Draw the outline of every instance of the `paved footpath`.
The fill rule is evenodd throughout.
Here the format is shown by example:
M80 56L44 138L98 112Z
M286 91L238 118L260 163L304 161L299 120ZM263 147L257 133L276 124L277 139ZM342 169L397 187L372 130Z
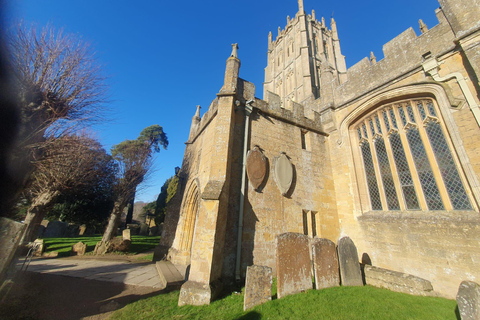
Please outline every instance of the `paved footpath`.
M93 259L55 258L57 259L36 259L32 260L26 271L41 273L66 276L103 281L120 282L130 285L143 286L155 288L161 287L160 283L160 279L154 263L138 263L126 261L99 260ZM18 265L19 269L23 262L22 260Z

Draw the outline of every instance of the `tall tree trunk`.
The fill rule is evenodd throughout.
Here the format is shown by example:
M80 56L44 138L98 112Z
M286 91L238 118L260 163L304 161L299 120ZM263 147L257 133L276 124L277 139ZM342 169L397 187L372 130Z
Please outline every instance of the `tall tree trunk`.
M121 220L121 216L125 205L123 202L115 201L114 206L111 214L109 220L107 227L104 233L102 238L102 242L106 242L109 241L115 237L116 233L116 231L119 225Z
M53 192L46 192L34 198L32 203L27 211L27 214L24 222L27 226L25 231L21 242L24 243L34 241L37 235L39 225L40 225L44 217L47 210L52 206L55 199L58 196L59 192L55 191Z
M127 216L126 217L126 225L132 223L134 207L135 195L136 193L134 192L130 200L129 200Z

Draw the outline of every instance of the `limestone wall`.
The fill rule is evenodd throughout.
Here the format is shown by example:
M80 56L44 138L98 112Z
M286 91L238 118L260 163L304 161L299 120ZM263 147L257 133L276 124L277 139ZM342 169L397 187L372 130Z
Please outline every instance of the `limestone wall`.
M275 271L275 236L285 232L295 232L304 233L304 212L309 213L309 232L312 237L311 223L311 212L315 213L316 229L315 233L320 236L337 240L338 234L338 222L328 149L325 144L326 137L316 128L316 132L306 129L306 149L302 149L301 130L306 128L300 125L301 121L297 124L288 122L288 117L282 118L274 115L273 108L278 114L282 111L270 105L270 113L260 111L266 107L261 101L257 100L255 105L261 109L256 108L252 117L249 150L258 145L268 159L269 167L265 185L257 192L249 183L245 209L242 252L242 269L244 273L246 267L253 264L269 266ZM284 151L294 167L294 181L290 192L284 197L279 190L274 180L274 158L279 156ZM298 117L302 122L305 117ZM288 115L288 110L283 111Z
M480 274L478 267L480 256L480 239L479 190L480 170L479 161L480 151L478 141L480 130L456 78L441 82L436 82L420 68L419 69L398 71L393 80L377 87L367 94L358 96L338 109L327 109L322 113L323 125L329 134L327 140L331 155L333 179L335 188L341 235L349 235L357 245L360 255L367 252L374 265L397 271L413 274L431 281L435 290L445 297L454 298L460 282L466 280L478 281ZM450 143L457 167L464 180L474 211L370 211L368 189L365 183L363 163L358 153L359 148L350 125L372 110L398 100L421 96L433 98L438 104L445 128L445 134ZM461 53L452 50L436 57L440 64L439 75L443 77L457 72L467 79L468 89L475 95L475 79L471 77L465 66Z

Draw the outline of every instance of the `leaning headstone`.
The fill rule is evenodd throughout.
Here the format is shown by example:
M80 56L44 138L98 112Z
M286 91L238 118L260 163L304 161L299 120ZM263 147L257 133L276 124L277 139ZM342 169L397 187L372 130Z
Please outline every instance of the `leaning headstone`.
M303 234L295 233L284 233L276 237L276 249L277 255L276 259L277 277L277 291L278 299L288 295L298 293L312 288L311 267L309 248L309 238Z
M314 238L312 246L312 251L314 267L315 285L317 290L330 287L339 286L340 281L338 261L335 243L330 240L322 238Z
M338 242L338 254L340 274L341 278L341 282L343 286L363 286L362 274L361 273L357 249L355 245L352 240L348 237L342 237Z
M72 255L83 255L85 254L87 249L87 245L86 244L82 242L78 242L72 246Z
M480 285L474 282L470 281L462 281L459 287L458 292L456 298L457 303L459 312L462 320L476 320L480 319Z
M245 290L244 303L244 311L271 300L272 276L272 270L270 267L253 265L247 267L246 276Z
M79 236L83 236L85 233L87 228L86 225L81 225L79 228Z
M122 233L123 240L127 240L131 241L131 233L130 229L124 229Z

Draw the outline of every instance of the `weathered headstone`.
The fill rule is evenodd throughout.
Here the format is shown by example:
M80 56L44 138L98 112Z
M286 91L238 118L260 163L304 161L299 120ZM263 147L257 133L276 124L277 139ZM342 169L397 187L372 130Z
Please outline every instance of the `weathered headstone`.
M244 311L253 307L264 303L271 300L272 276L272 270L270 267L253 265L247 267L246 276L245 290L244 303Z
M140 226L137 224L128 224L127 227L130 231L131 229L130 234L133 235L139 235L140 230Z
M78 242L72 246L72 255L84 255L87 249L87 245L86 244L82 242Z
M456 299L460 315L462 320L476 320L480 319L480 285L472 281L462 281L459 287Z
M352 240L348 237L342 237L338 242L338 248L337 246L340 274L341 278L341 282L343 286L363 286L362 274L361 273L357 249L355 245Z
M312 289L311 266L309 247L309 238L303 234L295 233L284 233L276 237L276 249L277 255L276 259L277 277L277 292L278 298L310 289Z
M143 236L146 236L148 232L148 225L145 223L141 223L140 228L139 234Z
M79 228L79 236L83 236L85 233L87 228L86 225L81 225Z
M67 228L65 232L65 237L77 237L79 234L79 226L74 224L68 224Z
M124 229L122 233L123 240L127 240L131 241L131 233L130 229Z
M44 237L62 237L65 235L68 225L67 223L59 221L50 221L48 224L46 229L44 233Z
M335 243L330 240L322 238L317 238L313 240L312 251L314 265L315 285L317 290L330 287L339 286L340 282L338 261Z
M42 256L45 250L44 240L42 239L37 239L33 242L32 246L33 254L35 256Z

